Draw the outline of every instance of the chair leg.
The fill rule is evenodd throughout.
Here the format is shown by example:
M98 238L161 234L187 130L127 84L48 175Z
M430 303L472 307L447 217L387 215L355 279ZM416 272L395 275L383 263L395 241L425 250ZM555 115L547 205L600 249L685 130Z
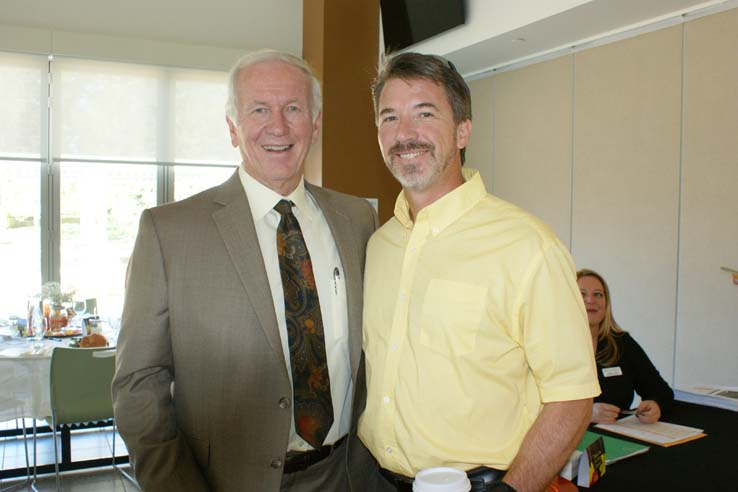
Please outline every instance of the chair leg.
M35 492L39 492L36 486L35 480L36 472L36 459L35 448L36 444L35 440L36 422L34 417L33 421L34 441L34 478L32 481L30 475L30 466L28 450L27 437L27 433L25 425L25 418L22 418L22 423L24 442L25 454L26 462L27 478L24 484L30 486L31 490Z
M113 421L112 447L112 453L113 455L112 460L114 469L135 486L140 491L140 486L134 477L119 467L116 462L115 444L117 435L117 428L114 418Z
M31 487L33 491L38 492L36 487L37 477L37 423L35 417L32 418L33 426L33 479L31 482Z
M35 417L33 420L33 459L34 465L33 480L34 485L37 479L37 423Z
M26 479L24 482L16 484L0 489L0 492L9 492L21 489L21 488L25 489L31 484L30 473L30 463L29 458L27 438L27 434L25 426L25 418L22 418L21 421L22 433L23 437L25 454L26 466ZM16 419L16 431L18 428L18 419Z
M22 418L21 421L22 432L24 443L24 452L25 456L26 466L27 477L30 477L30 464L28 448L27 437L27 433L25 425L25 418ZM17 420L16 425L17 427Z
M56 488L57 492L61 492L60 478L59 465L58 448L57 433L57 426L55 418L52 417L52 430L54 450L55 462L55 468Z

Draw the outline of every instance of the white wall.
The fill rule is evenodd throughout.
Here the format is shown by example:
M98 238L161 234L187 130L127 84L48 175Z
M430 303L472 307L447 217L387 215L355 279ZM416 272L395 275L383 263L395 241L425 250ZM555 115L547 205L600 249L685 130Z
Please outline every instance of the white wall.
M454 29L413 46L413 51L442 54L453 52L549 17L553 16L559 13L593 1L587 0L466 0L466 10L467 21L465 25Z
M494 117L494 162L505 164L494 167L492 177L495 194L513 198L516 203L529 205L528 210L548 223L566 246L571 247L571 208L572 110L572 87L573 67L571 58L562 58L540 65L533 70L520 70L494 79L495 88L493 97Z
M738 386L738 289L720 266L738 269L738 207L735 203L735 187L738 182L738 59L734 56L738 40L738 8L675 26L472 82L473 97L483 93L483 107L474 103L475 124L480 112L491 111L474 128L469 150L491 191L545 218L562 237L570 229L572 254L578 266L599 270L611 284L615 317L644 347L663 376L678 387L706 383ZM567 196L571 196L571 215L567 218ZM567 81L567 66L573 76Z
M723 14L696 20L685 25L685 76L684 111L685 115L683 164L681 229L677 326L676 379L690 384L713 383L738 386L738 356L735 348L738 344L738 286L732 284L731 275L719 268L724 266L738 270L738 89L738 8Z
M582 52L575 55L574 100L574 120L572 254L578 267L594 269L604 276L611 288L613 312L620 325L635 337L667 380L673 381L678 229L681 77L681 25Z

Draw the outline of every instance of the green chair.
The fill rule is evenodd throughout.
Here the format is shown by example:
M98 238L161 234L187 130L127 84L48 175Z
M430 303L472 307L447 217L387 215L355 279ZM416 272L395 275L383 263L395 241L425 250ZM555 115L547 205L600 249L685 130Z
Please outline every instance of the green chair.
M56 484L58 492L60 487L59 460L57 438L57 426L108 420L112 420L114 416L110 389L115 367L115 349L105 348L65 348L57 347L52 352L50 375L50 400L52 412L52 430L54 443ZM112 466L137 487L136 480L118 467L115 461L115 425L113 422Z

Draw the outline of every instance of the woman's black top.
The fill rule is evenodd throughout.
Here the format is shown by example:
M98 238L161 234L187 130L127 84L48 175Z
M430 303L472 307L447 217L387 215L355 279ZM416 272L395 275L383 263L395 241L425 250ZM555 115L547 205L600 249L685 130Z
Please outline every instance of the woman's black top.
M633 401L634 391L638 393L642 400L654 400L659 404L662 414L669 411L673 403L673 391L661 376L640 345L625 331L624 333L614 338L620 350L620 357L617 363L604 367L597 363L598 379L602 393L593 401L612 404L623 410L629 409ZM598 345L598 352L604 348L604 342L600 341Z

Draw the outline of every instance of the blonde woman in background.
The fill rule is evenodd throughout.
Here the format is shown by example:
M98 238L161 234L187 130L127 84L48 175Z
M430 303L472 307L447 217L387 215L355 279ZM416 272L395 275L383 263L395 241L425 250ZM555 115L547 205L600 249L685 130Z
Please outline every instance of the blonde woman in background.
M644 351L634 339L616 323L612 314L610 291L603 277L592 270L583 269L577 272L577 281L584 301L596 356L598 378L602 393L593 400L592 423L614 423L623 411L629 410L633 400L634 390L643 399L636 410L637 418L644 423L653 423L659 420L663 412L669 410L673 402L673 391L660 375Z

